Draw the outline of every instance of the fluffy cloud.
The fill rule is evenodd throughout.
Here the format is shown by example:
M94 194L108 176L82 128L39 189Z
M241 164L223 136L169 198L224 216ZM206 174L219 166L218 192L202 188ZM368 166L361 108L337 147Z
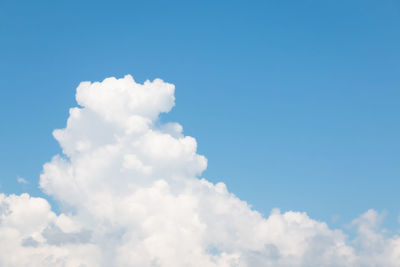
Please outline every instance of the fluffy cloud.
M332 230L324 223L309 218L306 213L272 211L267 219L228 191L223 183L213 184L200 177L207 165L207 159L196 152L197 144L194 138L182 135L182 126L176 123L161 124L157 119L160 113L169 112L174 105L174 86L158 79L140 84L136 83L130 75L121 79L109 78L100 83L82 82L77 89L76 99L80 107L71 108L66 128L54 131L54 136L62 147L63 155L57 155L49 162L44 165L39 185L45 193L57 200L63 212L55 215L46 199L31 197L27 194L17 195L0 195L0 266L15 267L24 266L141 266L189 267L236 266L240 267L275 266L400 266L400 240L398 236L386 237L379 227L380 215L371 209L352 223L359 233L354 240L349 240L341 230Z

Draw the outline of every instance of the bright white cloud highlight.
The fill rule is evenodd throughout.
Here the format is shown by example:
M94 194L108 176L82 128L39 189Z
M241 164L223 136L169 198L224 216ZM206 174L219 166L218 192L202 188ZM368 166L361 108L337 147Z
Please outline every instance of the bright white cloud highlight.
M31 266L122 266L208 267L217 266L257 267L262 266L400 266L400 240L399 236L386 237L379 226L380 215L372 209L352 222L359 232L355 240L349 240L341 230L331 230L326 223L310 219L305 213L272 211L268 218L263 218L260 213L251 209L248 204L229 193L223 183L213 184L200 177L207 165L207 159L196 152L197 144L194 138L182 135L182 126L176 123L161 124L157 119L160 113L169 112L174 105L174 86L159 79L138 84L128 75L121 79L109 78L100 83L82 82L77 89L76 99L80 107L71 108L66 128L54 131L54 136L62 148L64 155L57 155L43 167L40 183L42 190L60 203L63 213L56 215L45 199L30 197L27 193L19 196L0 194L0 266L20 267Z

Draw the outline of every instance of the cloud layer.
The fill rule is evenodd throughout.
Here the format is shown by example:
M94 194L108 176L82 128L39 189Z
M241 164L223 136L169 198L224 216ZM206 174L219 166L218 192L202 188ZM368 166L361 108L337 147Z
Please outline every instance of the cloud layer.
M128 75L121 79L109 78L101 82L82 82L77 89L76 97L79 107L71 108L66 128L54 131L54 136L62 148L63 155L57 155L49 162L44 165L40 180L40 186L45 193L57 200L63 213L56 215L45 199L32 197L27 194L17 195L0 195L0 266L72 266L110 266L221 267L236 266L240 267L277 266L400 266L400 240L399 236L386 237L379 228L381 217L376 211L370 210L352 222L358 233L352 241L340 230L331 230L326 223L310 219L306 213L272 211L267 219L228 191L224 183L213 184L200 177L207 166L206 158L196 153L197 145L195 138L183 135L182 126L177 123L160 123L157 119L160 113L169 112L174 105L174 86L159 79L138 84Z

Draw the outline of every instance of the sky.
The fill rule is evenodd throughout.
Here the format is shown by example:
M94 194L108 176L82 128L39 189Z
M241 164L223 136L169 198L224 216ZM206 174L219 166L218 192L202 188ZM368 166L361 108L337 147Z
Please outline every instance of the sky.
M69 108L77 106L74 93L81 81L101 81L109 77L123 78L129 73L138 84L158 78L175 85L175 106L170 112L160 114L160 124L172 121L183 125L183 135L196 138L198 153L208 159L207 169L200 175L213 183L223 182L231 192L267 218L275 207L283 211L306 212L313 220L326 222L331 228L347 229L352 221L371 209L384 215L383 225L392 234L397 233L399 218L400 132L398 100L400 96L400 4L396 1L192 1L15 1L1 0L0 5L0 121L1 129L0 148L0 191L8 195L25 193L47 199L56 213L61 213L57 196L39 188L39 180L45 163L63 151L52 135L53 129L65 129Z

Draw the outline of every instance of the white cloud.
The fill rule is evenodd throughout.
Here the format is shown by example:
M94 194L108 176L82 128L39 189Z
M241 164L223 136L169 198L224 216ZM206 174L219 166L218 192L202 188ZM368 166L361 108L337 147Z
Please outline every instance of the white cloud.
M17 178L17 182L21 184L28 184L29 182L23 178L18 176Z
M83 82L78 86L76 98L81 107L72 108L65 129L55 130L54 135L66 155L58 155L44 165L40 181L41 189L60 203L63 213L56 215L46 200L26 195L0 195L0 266L163 266L167 267L188 266L210 267L215 266L257 267L262 266L400 266L400 240L399 236L386 237L379 227L380 216L375 210L368 211L353 222L358 231L357 237L350 241L341 230L332 230L324 223L309 218L306 213L272 211L267 219L228 191L223 183L213 184L201 178L201 173L206 169L207 159L196 152L197 146L194 138L183 135L181 126L176 123L159 124L157 117L162 112L168 112L174 105L174 86L159 80L137 84L130 75L122 79L109 78L100 83Z

